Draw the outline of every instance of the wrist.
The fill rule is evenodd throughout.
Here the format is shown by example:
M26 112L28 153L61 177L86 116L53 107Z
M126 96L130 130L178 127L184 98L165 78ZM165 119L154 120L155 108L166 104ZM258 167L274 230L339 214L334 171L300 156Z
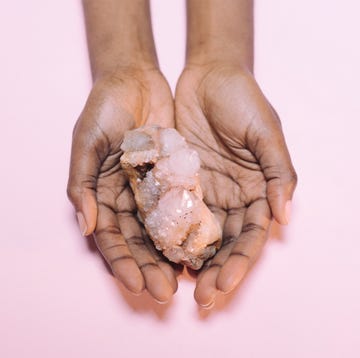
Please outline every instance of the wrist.
M131 52L127 51L126 54L120 51L116 54L118 55L110 61L105 61L102 63L95 66L91 65L92 69L93 79L96 80L103 78L109 78L114 77L120 78L122 75L132 73L137 73L145 71L159 70L158 62L156 57L152 57L151 55L147 55L143 52L140 53L135 51Z
M253 0L228 0L225 2L222 0L187 0L187 48L186 63L205 64L211 62L223 62L246 67L251 71L253 66Z
M248 53L244 53L241 47L239 47L236 43L232 43L221 41L216 41L213 39L212 41L204 42L200 42L187 47L186 60L186 67L195 66L222 65L227 66L240 67L252 72L253 64L252 53L249 57Z
M84 8L89 52L92 72L94 79L116 72L120 68L128 67L145 68L151 68L158 67L158 63L152 31L149 2L148 0L109 0L105 1L91 0L84 0Z

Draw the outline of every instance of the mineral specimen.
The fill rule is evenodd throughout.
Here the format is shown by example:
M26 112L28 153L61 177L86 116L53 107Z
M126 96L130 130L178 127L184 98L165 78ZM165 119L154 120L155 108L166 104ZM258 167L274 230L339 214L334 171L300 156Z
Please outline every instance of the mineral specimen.
M144 225L145 229L157 248L171 261L184 264L193 269L199 269L208 258L212 257L221 244L222 235L220 226L215 217L204 203L199 178L200 161L197 152L189 148L184 138L174 128L163 128L156 126L146 126L126 132L121 148L124 152L120 159L122 167L127 175L133 192L138 209L138 216Z

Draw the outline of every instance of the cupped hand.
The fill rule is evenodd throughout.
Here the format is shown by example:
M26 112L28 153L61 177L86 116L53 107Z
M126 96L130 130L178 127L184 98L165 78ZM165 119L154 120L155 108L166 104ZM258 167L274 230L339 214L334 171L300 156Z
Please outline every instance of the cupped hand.
M110 266L115 276L132 292L136 294L146 289L159 302L167 302L178 287L173 269L156 251L145 234L136 216L136 205L128 182L120 166L119 160L122 153L120 147L125 131L146 124L156 124L166 127L173 126L173 99L167 82L156 68L144 69L126 67L116 71L116 73L102 77L95 82L84 109L74 127L68 188L68 195L75 208L82 234L86 236L93 233L98 248Z
M219 220L223 229L223 245L215 256L207 262L198 277L195 292L195 299L202 306L212 306L218 291L226 293L232 291L240 282L258 256L266 240L268 230L272 217L281 224L287 224L291 198L296 185L296 175L290 159L278 116L261 91L251 73L244 68L213 63L206 65L189 65L184 71L178 82L175 100L176 127L201 157L201 182L204 194L204 200Z

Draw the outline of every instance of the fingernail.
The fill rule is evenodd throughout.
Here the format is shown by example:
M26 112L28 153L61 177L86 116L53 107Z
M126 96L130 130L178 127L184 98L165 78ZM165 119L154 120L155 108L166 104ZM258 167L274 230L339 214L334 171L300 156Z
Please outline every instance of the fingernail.
M288 224L290 222L291 212L291 202L292 201L288 200L285 205L285 217Z
M213 302L208 303L210 304L204 305L199 304L200 307L205 310L209 310L213 308L215 304L215 301L211 301Z
M83 236L85 236L87 229L87 225L84 217L82 213L81 212L77 212L76 214L80 231Z
M233 288L229 288L231 289L223 290L219 290L225 295L226 295L232 292L233 290Z

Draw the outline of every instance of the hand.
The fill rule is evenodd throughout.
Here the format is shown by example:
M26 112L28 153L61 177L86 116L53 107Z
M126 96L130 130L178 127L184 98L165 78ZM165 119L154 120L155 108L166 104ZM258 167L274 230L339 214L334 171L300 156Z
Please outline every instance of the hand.
M125 131L142 125L155 123L165 127L173 126L173 99L167 83L157 68L136 68L126 67L117 70L116 74L109 75L96 81L81 115L74 128L68 189L68 195L75 208L83 235L94 234L96 244L117 278L132 292L137 294L146 289L157 301L164 302L168 301L177 288L177 283L173 269L156 251L150 243L137 219L135 202L127 180L120 166L119 159L122 153L120 147Z
M179 80L175 97L176 119L176 127L194 149L198 151L202 164L200 173L205 202L217 217L223 229L223 245L214 258L207 262L198 277L195 292L195 299L202 306L211 306L218 290L226 293L232 291L240 282L259 254L266 240L268 230L272 216L281 224L288 223L287 212L296 183L296 175L290 159L277 114L263 95L251 73L237 66L212 63L205 65L188 65Z

